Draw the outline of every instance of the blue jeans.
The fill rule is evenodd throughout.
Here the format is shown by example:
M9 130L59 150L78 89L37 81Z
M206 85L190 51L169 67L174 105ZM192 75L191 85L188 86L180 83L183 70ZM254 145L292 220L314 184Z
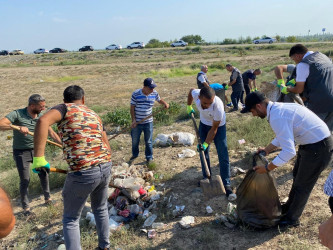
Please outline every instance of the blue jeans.
M224 125L219 127L215 136L214 141L218 156L220 169L220 173L224 186L230 186L230 169L228 151L227 146L226 129L226 125ZM202 144L206 139L207 135L209 131L212 127L204 124L201 121L199 127L199 133ZM204 151L207 163L210 173L211 173L209 153L210 149L210 146ZM203 177L207 179L206 171L205 171L202 158L200 158L202 167Z
M91 207L95 218L99 244L99 247L103 249L109 247L109 222L107 202L108 190L108 186L110 181L111 167L111 162L98 165L88 169L76 172L68 173L66 179L62 193L64 205L63 224L63 230L66 248L68 250L81 250L80 239L79 218L80 220L81 213L89 195L91 199Z
M231 100L234 107L234 109L237 109L238 111L238 104L240 100L242 93L242 91L233 91L231 95Z
M145 148L145 152L146 160L152 160L153 158L152 135L153 137L153 122L149 122L149 123L142 124L138 124L136 127L131 130L132 144L132 156L136 158L139 154L139 146L141 133L143 132L144 134Z

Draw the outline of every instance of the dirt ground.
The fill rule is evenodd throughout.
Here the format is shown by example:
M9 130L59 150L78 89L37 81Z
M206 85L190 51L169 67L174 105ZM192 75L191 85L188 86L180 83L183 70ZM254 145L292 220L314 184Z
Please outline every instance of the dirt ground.
M277 228L261 231L254 231L243 228L229 229L222 225L214 224L216 213L226 213L228 202L225 196L207 199L197 185L202 175L198 155L192 158L179 159L178 155L184 147L167 147L165 148L154 148L154 157L158 172L171 177L164 176L163 181L157 185L157 189L165 192L165 197L171 197L172 205L185 205L185 215L195 216L195 224L189 229L181 229L178 223L180 218L167 220L167 226L159 231L154 239L148 240L146 236L136 232L134 238L112 246L116 249L324 249L318 241L318 225L329 217L330 213L326 197L323 193L323 185L332 167L323 172L312 193L301 219L301 226L282 232ZM87 106L97 105L109 110L128 105L132 91L141 87L145 74L150 71L184 66L194 63L203 63L207 64L223 60L238 63L242 69L261 67L272 69L277 63L290 62L286 56L287 50L260 51L256 54L240 56L221 51L215 53L205 52L197 54L177 55L177 51L167 55L151 50L139 51L128 57L105 58L105 63L86 65L52 66L38 66L41 59L35 55L25 55L23 61L34 65L30 67L0 67L0 86L2 95L0 109L1 118L14 109L26 106L28 97L34 93L42 94L50 107L62 102L62 92L67 85L78 84L85 89ZM168 102L173 101L185 104L188 91L191 87L195 87L195 76L164 78L156 76L157 92ZM56 233L62 236L61 209L62 211L61 189L52 190L52 197L57 203L54 221L48 225L43 225L42 229L31 228L31 238L40 230L45 234L45 245L36 249L56 249L62 239L46 241ZM25 249L24 243L15 244L18 234L26 222L26 218L22 214L18 197L12 200L17 221L16 226L11 235L0 241L0 249ZM294 161L272 173L276 180L280 201L288 196L292 181L291 171ZM231 167L239 167L247 170L252 166L248 154L255 151L259 145L246 144L241 150L229 150ZM120 164L128 160L131 153L131 140L128 134L117 136L116 141L121 146L119 150L113 152L113 164ZM155 133L189 132L194 133L190 120L156 128ZM2 132L0 139L0 156L11 155L11 140L6 140L10 132ZM225 70L208 75L212 82L228 81L229 75ZM40 196L34 196L31 203L33 211L46 209ZM213 175L219 173L217 155L214 146L210 156L213 167ZM244 177L243 173L232 178L232 185L235 190ZM242 118L242 114L230 113L227 117L227 122ZM9 59L0 57L0 64L15 64L13 57ZM267 70L262 77L263 81L273 78L273 74ZM133 164L144 164L143 151ZM73 77L80 76L80 80L60 81L64 77ZM213 213L208 215L205 209L208 205L212 207ZM272 159L278 153L274 153L267 158ZM0 177L4 177L6 173L1 173ZM195 145L189 148L195 150Z

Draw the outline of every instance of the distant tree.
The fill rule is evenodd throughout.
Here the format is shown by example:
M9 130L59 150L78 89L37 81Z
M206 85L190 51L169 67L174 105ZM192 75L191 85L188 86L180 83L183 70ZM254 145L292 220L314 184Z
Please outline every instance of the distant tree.
M261 38L263 38L267 37L267 35L262 35Z
M257 36L253 38L253 40L257 40L261 38L258 36Z
M280 43L281 39L280 35L276 35L275 37L278 43L279 41Z
M154 39L150 39L148 43L146 45L147 48L157 48L166 47L170 46L170 43L166 41L164 42L162 42L157 39L153 38Z
M288 36L286 39L286 41L292 43L296 42L296 37L294 36Z
M225 38L222 43L223 44L237 44L237 40L236 39L226 38Z
M180 39L188 43L189 44L199 44L204 43L204 41L200 35L188 35L184 36Z
M252 40L250 36L248 36L246 37L244 42L249 44L252 43Z

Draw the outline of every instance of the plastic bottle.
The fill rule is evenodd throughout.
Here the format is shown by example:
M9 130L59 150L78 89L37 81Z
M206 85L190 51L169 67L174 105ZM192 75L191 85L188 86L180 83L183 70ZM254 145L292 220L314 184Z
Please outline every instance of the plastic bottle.
M157 215L153 214L151 216L146 219L143 225L143 227L150 227L153 223L157 217Z

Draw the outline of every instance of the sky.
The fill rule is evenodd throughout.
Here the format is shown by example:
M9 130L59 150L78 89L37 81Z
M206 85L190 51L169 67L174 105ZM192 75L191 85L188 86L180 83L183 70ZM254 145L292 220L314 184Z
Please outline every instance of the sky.
M153 38L163 41L178 39L186 35L200 35L206 42L217 42L227 38L252 37L265 35L272 36L307 35L309 30L309 34L322 34L322 28L326 28L326 33L333 33L333 0L327 0L281 0L277 1L257 0L240 0L236 1L214 0L125 0L121 1L105 0L18 0L0 0L0 21L1 25L0 42L0 50L22 49L28 54L39 48L51 49L55 47L59 47L69 50L76 50L85 45L90 45L97 49L102 49L113 43L120 44L124 47L133 42L138 41L146 43Z

